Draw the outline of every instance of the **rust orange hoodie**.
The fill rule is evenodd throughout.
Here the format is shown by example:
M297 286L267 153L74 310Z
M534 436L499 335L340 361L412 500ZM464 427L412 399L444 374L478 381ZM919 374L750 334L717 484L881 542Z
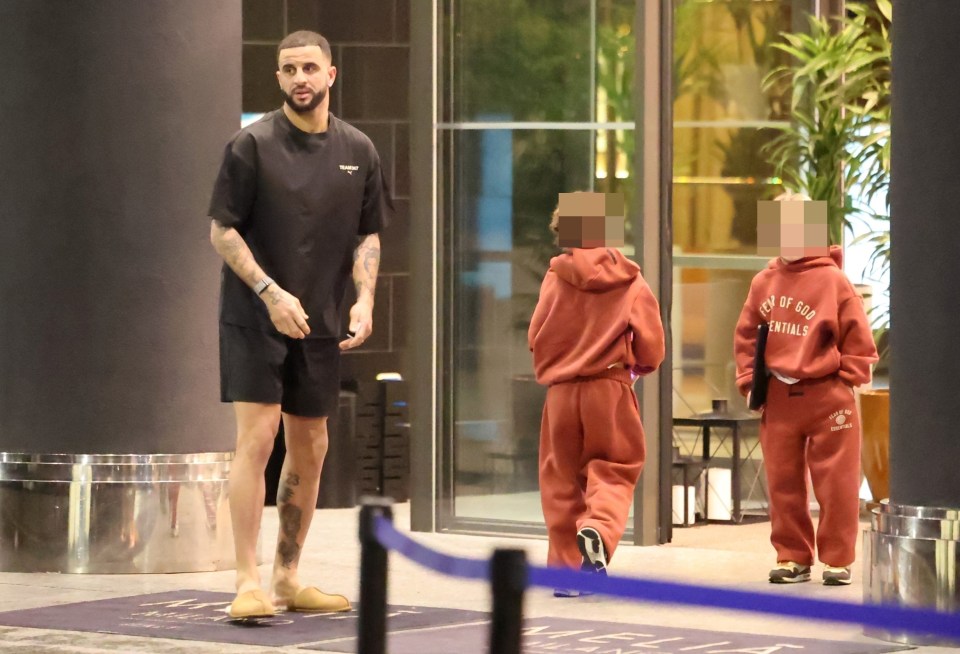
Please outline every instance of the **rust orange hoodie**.
M640 267L615 248L572 248L553 258L542 284L539 299L528 330L528 343L533 355L537 382L547 385L596 374L621 363L638 376L655 371L664 358L664 335L658 302L640 273Z
M766 367L781 376L800 380L818 378L835 374L852 387L870 381L870 365L879 359L862 301L841 268L842 249L831 245L828 256L808 257L791 262L775 259L753 279L747 299L737 323L734 340L738 387L743 394L748 393L752 380L757 328L760 323L770 323L765 355Z

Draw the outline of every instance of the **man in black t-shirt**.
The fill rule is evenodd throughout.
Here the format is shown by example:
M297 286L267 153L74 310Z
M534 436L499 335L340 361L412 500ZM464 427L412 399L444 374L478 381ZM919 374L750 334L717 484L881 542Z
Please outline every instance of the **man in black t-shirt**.
M340 351L358 346L371 335L375 284L380 261L379 231L391 204L376 150L367 137L329 112L329 89L337 78L327 39L313 32L294 32L279 44L277 76L285 101L282 107L237 133L227 145L210 206L212 244L224 260L220 304L221 398L234 406L238 432L236 453L230 475L230 500L237 561L237 595L228 612L236 618L272 615L280 603L289 610L320 612L350 610L347 598L301 584L298 574L299 559L317 499L321 469L328 444L327 417L338 405ZM280 529L271 585L272 598L262 591L256 564L256 548L265 493L264 472L282 415L287 451L277 495ZM351 269L358 299L349 311L349 332L341 341L339 308Z

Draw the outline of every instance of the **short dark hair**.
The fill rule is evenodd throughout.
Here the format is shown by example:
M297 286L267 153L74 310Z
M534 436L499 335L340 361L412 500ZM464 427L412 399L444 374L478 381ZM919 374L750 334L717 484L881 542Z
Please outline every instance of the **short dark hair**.
M316 32L305 30L300 30L287 35L279 44L277 52L278 58L281 50L300 47L317 46L320 48L327 59L332 62L332 52L328 40L322 35Z

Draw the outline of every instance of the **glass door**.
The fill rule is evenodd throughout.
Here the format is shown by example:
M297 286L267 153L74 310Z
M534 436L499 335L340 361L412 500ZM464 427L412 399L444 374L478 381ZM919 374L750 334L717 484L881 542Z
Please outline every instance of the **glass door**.
M789 124L790 90L763 91L761 81L773 68L786 62L787 55L769 45L780 39L779 32L803 31L805 10L813 10L810 0L674 0L673 207L673 413L677 418L710 411L714 400L726 400L730 411L745 411L745 404L734 384L733 331L753 276L766 265L768 258L757 256L757 201L771 199L783 189L761 149L778 134L778 128ZM740 491L748 509L762 509L765 504L762 483L760 451L753 433L743 449L750 453ZM681 456L698 456L701 450L697 429L674 429L674 450ZM716 456L729 462L730 451L719 451ZM675 523L681 509L674 507Z
M538 484L538 451L540 420L545 390L535 382L526 339L527 329L550 258L559 252L547 227L559 193L586 190L624 193L628 208L628 230L635 220L633 162L634 135L632 82L635 55L634 0L568 0L560 3L529 0L446 0L441 6L439 91L441 108L437 136L439 147L439 216L447 265L441 305L444 313L441 455L440 527L466 530L543 533Z

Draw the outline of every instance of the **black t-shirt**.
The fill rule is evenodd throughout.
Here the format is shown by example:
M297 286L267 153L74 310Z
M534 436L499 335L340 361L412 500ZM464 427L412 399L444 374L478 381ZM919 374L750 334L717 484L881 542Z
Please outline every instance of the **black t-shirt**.
M225 227L234 227L246 241L260 267L284 289L299 299L309 318L312 338L340 337L340 308L359 236L379 232L392 205L377 153L368 136L330 114L327 132L311 134L294 127L282 110L275 110L237 133L226 146L223 162L212 195L209 216ZM263 301L225 264L222 271L220 322L273 332L275 330Z

